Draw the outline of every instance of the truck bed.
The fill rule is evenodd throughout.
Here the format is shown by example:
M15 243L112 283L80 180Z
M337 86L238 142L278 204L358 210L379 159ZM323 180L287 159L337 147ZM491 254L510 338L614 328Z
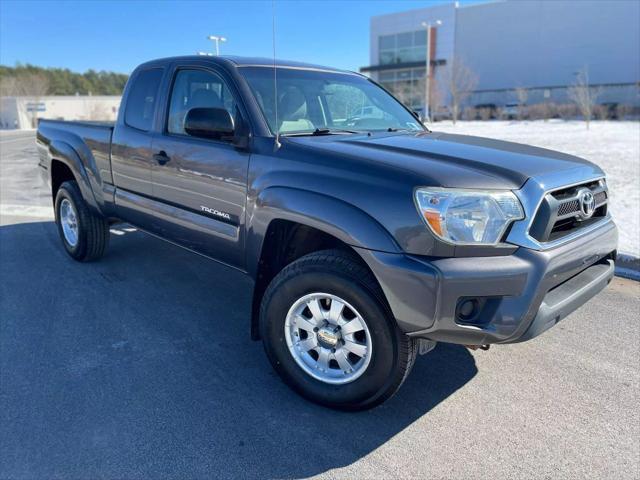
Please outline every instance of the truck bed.
M110 160L111 142L114 126L114 122L48 120L44 119L39 122L38 129L38 142L49 145L52 141L64 142L70 145L79 156L83 157L83 163L89 164L94 163L100 179L108 183L113 183Z

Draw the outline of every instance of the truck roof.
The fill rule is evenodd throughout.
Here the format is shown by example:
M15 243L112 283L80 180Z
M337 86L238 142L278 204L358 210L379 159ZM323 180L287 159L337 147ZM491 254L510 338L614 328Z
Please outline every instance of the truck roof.
M223 55L219 56L193 55L187 56L178 56L155 59L141 64L140 67L164 64L176 61L183 61L188 62L192 61L207 62L215 64L224 64L229 67L238 67L255 66L272 67L274 63L274 58L256 57L230 56ZM293 68L330 71L340 73L355 73L347 70L343 70L325 66L287 60L275 59L276 67L283 68Z

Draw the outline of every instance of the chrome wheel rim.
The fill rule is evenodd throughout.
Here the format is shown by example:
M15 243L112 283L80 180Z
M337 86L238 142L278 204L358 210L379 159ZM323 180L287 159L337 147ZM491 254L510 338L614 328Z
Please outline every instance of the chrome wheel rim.
M293 304L287 315L284 327L286 340L289 351L296 362L307 374L320 381L331 384L344 384L354 381L365 372L370 362L373 352L370 332L364 319L354 307L344 300L334 295L323 293L312 293L302 297Z
M67 199L63 199L60 204L60 222L65 240L71 247L75 247L78 242L78 233L77 214L71 202Z

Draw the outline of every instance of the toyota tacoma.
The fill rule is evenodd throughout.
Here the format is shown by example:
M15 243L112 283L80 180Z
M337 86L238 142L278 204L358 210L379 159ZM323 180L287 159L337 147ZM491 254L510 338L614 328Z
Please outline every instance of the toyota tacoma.
M618 233L608 210L608 188L603 170L586 160L550 150L483 138L433 132L381 86L360 74L307 64L253 58L192 56L155 60L139 66L129 78L115 125L41 120L37 134L40 168L51 188L57 226L64 249L75 261L94 261L106 253L111 223L123 222L247 274L253 281L253 302L247 329L253 339L261 339L271 364L286 383L309 400L347 411L374 407L395 393L409 374L418 353L425 353L440 341L473 347L521 342L540 335L601 291L613 279Z

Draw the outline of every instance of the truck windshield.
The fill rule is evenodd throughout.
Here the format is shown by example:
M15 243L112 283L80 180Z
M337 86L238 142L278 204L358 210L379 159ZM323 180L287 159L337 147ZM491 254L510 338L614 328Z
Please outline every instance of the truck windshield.
M283 135L329 133L369 132L373 131L398 130L421 131L425 130L412 114L387 92L365 78L355 74L277 67L277 94L278 98L276 123L276 116L273 67L240 67L240 71L251 88L272 132Z

